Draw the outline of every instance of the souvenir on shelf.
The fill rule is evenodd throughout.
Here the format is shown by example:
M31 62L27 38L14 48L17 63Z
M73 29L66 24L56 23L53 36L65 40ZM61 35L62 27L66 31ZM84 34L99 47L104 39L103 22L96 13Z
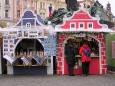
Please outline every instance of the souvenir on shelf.
M45 55L44 57L44 52L42 51L36 51L38 52L33 51L29 51L25 52L21 51L22 52L16 52L16 57L19 58L20 58L19 61L21 59L23 62L22 66L30 66L34 65L39 66L40 64L40 66L48 64L47 63ZM33 62L34 59L35 62ZM18 61L17 60L17 62L18 62ZM18 65L18 64L17 63L17 65Z

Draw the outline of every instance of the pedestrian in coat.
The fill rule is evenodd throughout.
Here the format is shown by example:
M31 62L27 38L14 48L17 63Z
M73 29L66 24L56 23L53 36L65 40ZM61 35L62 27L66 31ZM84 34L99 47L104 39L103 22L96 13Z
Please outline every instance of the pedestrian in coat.
M74 76L73 69L74 71L75 61L75 54L76 54L74 46L73 48L73 43L72 45L71 40L68 40L66 45L65 46L65 54L66 60L68 67L68 72L70 76Z
M91 59L90 56L91 51L88 45L88 42L86 41L85 40L83 44L80 48L79 53L81 55L82 69L83 74L87 76L89 73L89 67ZM86 51L87 48L87 53ZM89 54L89 55L88 56L88 54Z

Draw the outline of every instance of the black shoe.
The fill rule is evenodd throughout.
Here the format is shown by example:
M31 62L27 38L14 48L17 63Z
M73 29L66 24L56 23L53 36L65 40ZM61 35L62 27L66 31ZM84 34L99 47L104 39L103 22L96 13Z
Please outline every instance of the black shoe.
M73 74L69 74L69 76L76 76Z
M85 74L85 76L88 76L88 74Z

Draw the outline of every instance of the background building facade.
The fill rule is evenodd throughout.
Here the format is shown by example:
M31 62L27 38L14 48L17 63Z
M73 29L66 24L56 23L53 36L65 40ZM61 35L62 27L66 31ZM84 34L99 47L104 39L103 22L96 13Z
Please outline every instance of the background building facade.
M53 11L58 9L59 8L66 8L66 5L65 0L0 0L0 20L4 20L8 22L7 24L9 25L13 25L13 23L16 23L19 19L23 12L26 8L29 8L36 12L38 14L44 19L47 17L49 17L49 13L51 13L48 11L50 11L54 12ZM97 10L97 15L99 15L100 19L104 19L104 20L113 22L113 18L112 18L113 16L111 12L111 5L112 4L108 3L106 9L102 8L104 7L97 1L98 7L96 8ZM94 3L96 1L92 0L77 0L79 4L79 7L84 7L82 8L90 9L90 8ZM49 9L50 6L53 9L49 10ZM102 7L100 7L101 5Z
M12 5L13 1L14 0L0 0L0 20L2 20L11 21L13 18L12 13L13 15L13 8L12 10L13 6L13 3Z
M49 8L50 4L52 7L52 11L53 11L59 8L66 8L65 1L66 0L0 0L0 20L5 20L10 23L13 22L11 23L15 22L13 23L17 22L20 17L25 9L28 8L32 9L34 11L38 14L43 18L45 18L49 16Z

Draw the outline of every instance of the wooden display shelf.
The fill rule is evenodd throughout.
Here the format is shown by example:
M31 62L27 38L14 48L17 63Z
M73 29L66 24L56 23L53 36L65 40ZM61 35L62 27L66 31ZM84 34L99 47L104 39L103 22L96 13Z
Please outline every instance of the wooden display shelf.
M97 55L92 55L89 57L94 58L99 58L99 56ZM81 58L81 55L77 55L74 57L78 58Z
M15 66L20 66L21 68L21 66L25 67L25 66L29 67L36 66L47 66L47 64L45 65L12 65Z

